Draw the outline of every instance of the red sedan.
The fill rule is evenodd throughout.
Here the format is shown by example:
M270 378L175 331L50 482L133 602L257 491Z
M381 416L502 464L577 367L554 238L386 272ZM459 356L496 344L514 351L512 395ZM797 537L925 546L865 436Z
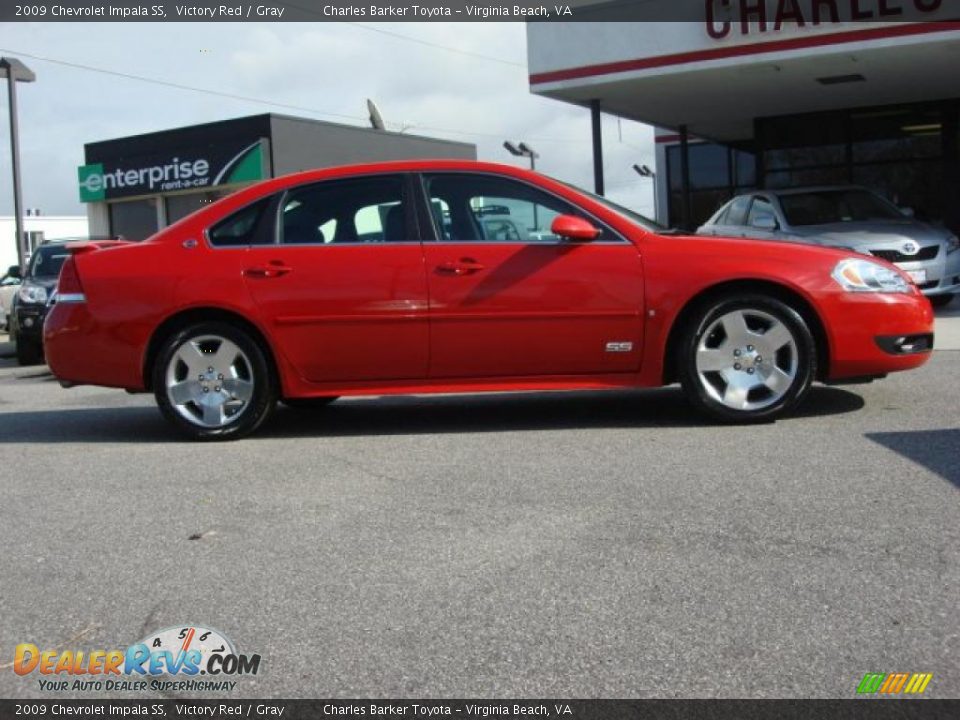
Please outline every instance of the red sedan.
M345 167L284 176L244 189L166 228L143 243L97 242L75 247L61 274L57 301L44 326L49 366L64 385L91 384L153 392L164 415L194 439L228 439L251 433L266 420L277 402L322 404L349 395L653 387L679 381L694 405L721 421L767 421L793 408L815 381L859 381L918 366L927 361L933 343L931 306L905 275L889 263L849 252L799 244L677 235L619 206L546 177L513 167L460 161L421 161Z

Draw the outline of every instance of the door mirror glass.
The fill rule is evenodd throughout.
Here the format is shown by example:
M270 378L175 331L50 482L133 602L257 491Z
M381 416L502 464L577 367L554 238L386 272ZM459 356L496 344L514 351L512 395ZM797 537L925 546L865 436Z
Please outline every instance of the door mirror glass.
M592 241L600 237L601 231L586 220L582 218L570 215L559 215L552 220L551 231L554 235L566 239L584 241Z
M779 225L774 215L768 212L759 212L751 219L751 226L757 229L767 231L774 231L778 229Z

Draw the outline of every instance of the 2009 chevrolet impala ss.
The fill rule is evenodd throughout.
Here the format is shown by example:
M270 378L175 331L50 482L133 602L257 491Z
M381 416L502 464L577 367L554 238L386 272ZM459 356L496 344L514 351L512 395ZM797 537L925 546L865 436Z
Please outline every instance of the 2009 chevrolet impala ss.
M461 161L419 161L325 169L273 179L242 190L168 227L142 243L96 242L76 246L62 269L56 303L45 324L45 348L50 367L63 384L96 384L154 393L164 416L196 439L225 439L247 435L266 420L277 401L321 404L345 395L637 387L681 383L693 404L721 421L749 422L773 419L801 401L813 381L859 380L917 367L928 359L933 339L931 305L901 271L885 262L841 250L795 244L675 235L626 209L548 178L513 167Z

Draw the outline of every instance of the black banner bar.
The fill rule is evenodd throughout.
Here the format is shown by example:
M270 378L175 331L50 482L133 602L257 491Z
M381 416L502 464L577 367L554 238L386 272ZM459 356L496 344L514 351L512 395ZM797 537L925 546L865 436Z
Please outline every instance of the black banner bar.
M761 0L548 0L268 0L263 2L196 0L5 0L0 6L0 22L114 22L129 21L152 22L325 22L352 21L427 22L518 21L543 22L647 22L652 21L730 23L752 23L778 29L783 25L814 27L839 23L943 21L957 21L956 0Z
M325 719L360 720L379 719L426 720L451 717L472 720L534 720L539 717L555 720L834 720L954 720L960 716L960 700L878 699L865 700L463 700L305 700L261 699L224 700L0 700L0 720L62 718L281 718L288 720L321 720Z

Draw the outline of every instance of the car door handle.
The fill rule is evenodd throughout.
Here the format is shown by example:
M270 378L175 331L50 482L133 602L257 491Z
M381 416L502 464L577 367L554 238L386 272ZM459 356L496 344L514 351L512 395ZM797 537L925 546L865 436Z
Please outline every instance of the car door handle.
M274 278L283 276L291 272L292 268L288 267L281 261L271 261L266 265L256 266L248 268L244 271L245 275L252 278Z
M438 274L461 276L472 274L484 270L484 266L471 258L462 258L456 261L450 261L442 263L435 268Z

